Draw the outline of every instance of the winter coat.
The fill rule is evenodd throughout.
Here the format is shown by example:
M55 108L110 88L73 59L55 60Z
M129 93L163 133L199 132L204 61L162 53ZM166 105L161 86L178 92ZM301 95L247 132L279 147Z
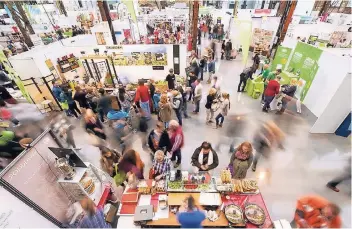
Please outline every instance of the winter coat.
M166 152L171 150L171 144L169 136L166 130L165 130L162 132L158 143L156 147L153 141L153 135L156 133L154 132L156 131L152 130L149 135L148 138L148 144L150 148L154 153L158 150L163 150L166 154Z
M168 103L164 104L160 102L159 103L159 110L160 108L159 114L160 120L163 122L169 122L171 119L172 110L170 104Z

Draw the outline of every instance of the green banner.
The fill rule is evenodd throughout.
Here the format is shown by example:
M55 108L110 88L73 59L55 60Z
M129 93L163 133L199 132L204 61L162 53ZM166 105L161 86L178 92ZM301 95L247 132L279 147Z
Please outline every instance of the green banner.
M281 69L284 70L288 61L288 59L291 53L292 49L287 47L279 46L277 50L274 58L271 65L271 71L272 71L276 70L278 65L280 66L281 64Z
M248 57L249 52L249 48L251 40L252 30L252 21L248 20L242 20L235 18L234 21L235 27L237 27L239 35L235 34L231 35L233 36L238 37L239 42L242 47L242 62L246 65Z
M289 63L287 71L292 73L300 77L300 78L304 83L303 89L301 93L301 101L303 101L313 81L319 67L318 62L322 53L320 49L305 43L298 42L295 49L291 59Z
M29 103L32 103L30 96L26 90L24 85L19 76L14 70L9 63L7 58L2 50L0 52L0 60L1 62L4 66L10 78L15 81L16 84L22 93L22 94L26 99Z

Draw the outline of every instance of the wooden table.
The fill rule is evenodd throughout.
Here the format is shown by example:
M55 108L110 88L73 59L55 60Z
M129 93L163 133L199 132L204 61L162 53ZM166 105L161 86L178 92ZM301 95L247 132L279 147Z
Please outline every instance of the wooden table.
M190 196L191 195L194 197L196 205L200 205L199 204L200 193L168 193L168 205L171 206L181 206L186 197ZM169 214L169 218L160 219L151 221L146 224L145 227L164 227L168 226L175 227L180 226L180 225L177 220L176 215L170 211ZM229 224L224 214L224 213L219 210L217 210L218 216L219 214L219 219L214 222L211 221L207 219L204 220L202 224L203 227L227 227L230 225ZM158 195L154 195L152 198L151 203L154 207L154 212L157 208L158 202Z

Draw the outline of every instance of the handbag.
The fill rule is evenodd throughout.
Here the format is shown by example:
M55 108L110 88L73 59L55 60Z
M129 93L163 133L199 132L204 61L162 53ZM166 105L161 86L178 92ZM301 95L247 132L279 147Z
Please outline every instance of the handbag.
M115 164L115 173L116 173L114 177L113 178L114 180L116 185L119 186L126 180L126 173L122 171L118 171L118 164Z
M67 101L60 103L61 106L63 110L68 110L69 108Z

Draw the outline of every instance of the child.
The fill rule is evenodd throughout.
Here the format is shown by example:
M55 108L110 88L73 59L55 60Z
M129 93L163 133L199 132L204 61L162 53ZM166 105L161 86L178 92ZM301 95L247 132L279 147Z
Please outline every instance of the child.
M229 94L227 93L223 93L222 96L223 100L221 105L221 109L220 112L215 119L216 121L216 129L220 127L222 127L223 121L224 123L224 117L227 116L228 112L229 108L230 110L230 105Z

